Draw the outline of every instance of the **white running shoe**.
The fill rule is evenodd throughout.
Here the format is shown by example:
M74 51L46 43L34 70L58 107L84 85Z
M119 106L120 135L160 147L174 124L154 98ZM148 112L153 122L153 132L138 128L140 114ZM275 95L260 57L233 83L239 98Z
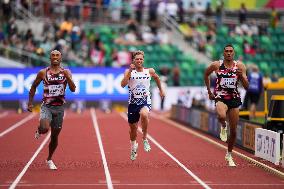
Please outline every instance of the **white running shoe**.
M35 133L35 139L39 139L41 135L39 134L38 129Z
M231 154L227 153L225 157L225 160L229 163L227 164L231 167L236 167L236 164L234 162Z
M51 160L46 160L46 162L50 170L57 170L57 168L53 161Z
M144 141L143 139L144 149L147 153L148 152L151 150L151 147L147 139L145 139Z
M137 153L138 145L137 141L132 148L131 150L131 154L130 158L133 162L135 160L138 154Z
M224 142L228 141L227 140L227 123L226 121L226 126L225 127L221 126L220 133L220 139Z

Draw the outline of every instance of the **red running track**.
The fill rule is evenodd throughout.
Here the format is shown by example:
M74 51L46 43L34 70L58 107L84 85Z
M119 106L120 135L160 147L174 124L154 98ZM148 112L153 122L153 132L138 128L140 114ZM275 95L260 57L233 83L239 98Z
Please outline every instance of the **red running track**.
M131 188L164 189L206 188L284 188L284 180L234 155L238 167L234 168L228 167L224 159L225 150L190 133L186 132L158 119L151 117L149 129L149 138L152 149L150 153L144 152L140 132L138 136L139 147L137 159L133 163L130 159L130 148L127 122L124 114L115 113L105 114L99 111L87 110L82 114L76 114L70 111L66 114L58 148L54 156L54 161L58 167L57 171L48 170L45 161L48 151L47 136L43 136L38 140L34 139L34 132L38 124L38 114L12 130L0 138L0 188L67 188L113 188L126 189ZM21 114L11 113L7 116L0 118L0 133L29 116L29 113ZM44 144L43 148L38 148Z

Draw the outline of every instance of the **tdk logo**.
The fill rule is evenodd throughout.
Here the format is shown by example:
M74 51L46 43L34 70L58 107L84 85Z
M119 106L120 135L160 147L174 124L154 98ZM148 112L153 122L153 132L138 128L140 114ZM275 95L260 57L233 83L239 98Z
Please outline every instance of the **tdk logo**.
M121 87L120 83L123 77L123 73L116 75L112 73L105 74L101 73L72 73L72 77L76 85L75 95L114 95L112 94L121 95L128 94L127 89ZM33 73L28 75L21 73L16 74L8 73L0 73L0 98L2 94L3 95L15 96L15 100L17 96L22 94L27 95L34 80L37 74ZM42 95L42 89L38 88L38 92ZM58 81L64 77L57 77ZM52 80L53 78L49 78Z
M20 74L16 75L12 74L0 74L0 95L3 94L12 94L14 93L23 94L25 90L29 90L36 76L36 74L32 74L25 78L24 79L24 74Z
M110 73L105 75L103 74L95 73L97 74L73 74L73 79L77 87L75 93L79 93L83 91L80 90L85 90L86 95L87 94L102 94L104 93L109 94L113 94L115 90L119 92L121 94L127 94L128 92L127 90L121 87L120 83L123 77L123 74L117 75L116 77L112 74ZM80 85L85 85L85 88L84 88Z

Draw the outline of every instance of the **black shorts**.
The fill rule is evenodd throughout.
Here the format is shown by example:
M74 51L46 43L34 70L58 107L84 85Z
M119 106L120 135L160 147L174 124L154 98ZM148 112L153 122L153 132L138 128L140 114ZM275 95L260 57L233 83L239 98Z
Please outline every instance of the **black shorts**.
M215 104L219 101L220 101L227 105L228 109L237 108L242 105L241 99L239 98L235 98L231 99L217 99L215 100Z
M248 92L247 95L248 100L252 103L257 104L258 104L260 98L260 94L256 93L252 93Z
M137 123L139 121L140 117L140 110L144 107L146 106L149 110L150 112L151 108L151 104L145 104L139 105L133 104L129 104L128 109L128 123L133 124L133 123Z

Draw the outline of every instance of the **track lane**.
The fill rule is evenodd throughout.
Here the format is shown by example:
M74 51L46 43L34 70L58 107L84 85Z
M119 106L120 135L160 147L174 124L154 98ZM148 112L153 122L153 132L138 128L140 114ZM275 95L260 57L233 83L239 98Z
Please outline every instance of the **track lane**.
M223 188L229 185L236 185L237 188L259 187L264 188L283 188L284 184L283 180L276 176L270 173L265 171L241 158L235 155L233 157L238 166L236 168L228 167L224 159L225 153L226 151L201 139L198 137L174 127L167 123L155 118L151 117L149 133L155 137L168 149L174 154L195 173L201 178L206 181L214 188Z
M30 115L30 113L24 112L26 113L18 114L15 112L11 111L7 111L8 114L1 114L3 115L7 115L5 116L0 117L0 133L4 132L6 130L13 125L17 123L23 119Z
M33 139L36 126L38 122L38 116L35 116L30 120L26 122L22 125L0 138L0 185L6 185L12 183L17 176L28 161L38 146L36 143L31 142ZM19 115L16 116L12 114L11 119L15 120L15 117L17 121L19 116L21 117L25 115ZM26 114L29 115L31 114Z
M176 163L157 147L152 144L152 149L150 153L144 152L141 134L138 134L138 138L137 142L139 143L138 156L136 160L132 162L130 159L130 144L128 131L129 131L127 122L117 113L106 114L99 111L97 111L97 116L105 151L107 152L106 157L108 163L111 176L114 184L114 188L137 188L141 189L145 188L149 189L154 188L179 188L183 189L188 188L203 188Z
M35 160L28 171L24 176L22 180L22 184L28 184L37 188L90 188L106 188L105 177L103 166L97 141L95 131L92 125L92 121L90 111L86 110L81 114L76 114L72 112L68 112L63 125L62 133L60 134L59 145L53 159L58 168L57 171L48 170L45 161L48 154L48 150L47 145Z

